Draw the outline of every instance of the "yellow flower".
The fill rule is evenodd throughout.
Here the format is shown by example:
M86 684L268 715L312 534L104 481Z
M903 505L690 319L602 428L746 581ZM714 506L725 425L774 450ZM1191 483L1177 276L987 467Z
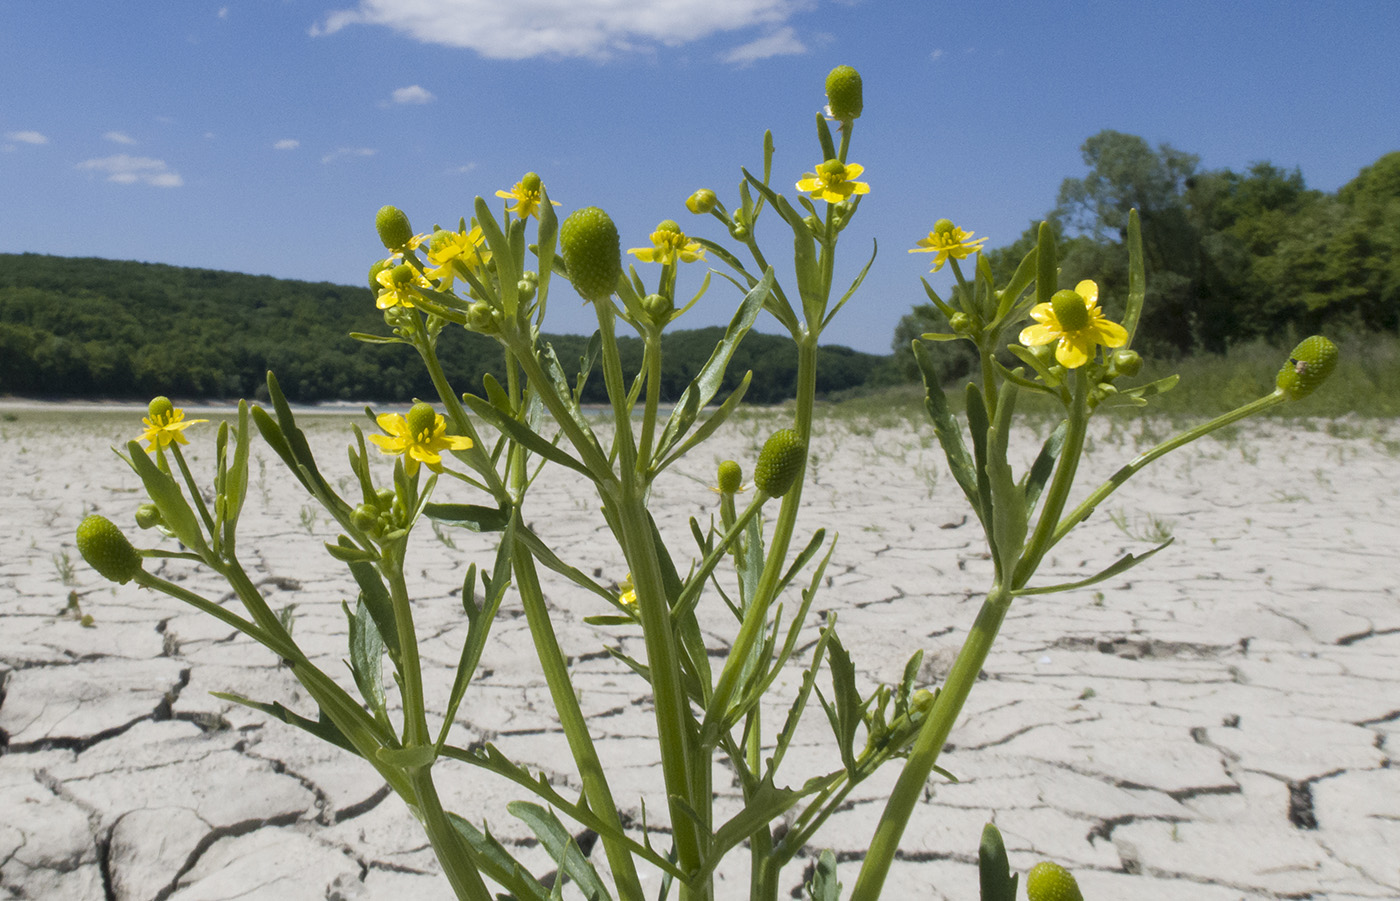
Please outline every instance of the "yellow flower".
M637 595L630 571L625 580L619 584L619 602L625 607L634 608L637 602Z
M938 272L950 257L957 259L966 259L971 253L980 252L982 244L989 239L985 237L971 241L972 236L975 232L965 231L957 227L948 219L940 219L926 238L918 241L916 248L910 249L908 253L931 252L937 253L931 271Z
M830 159L818 166L815 173L805 173L803 179L795 184L799 191L809 192L812 197L825 200L832 203L839 203L853 195L862 195L869 192L869 184L853 180L863 173L863 167L855 163L843 164L838 160Z
M411 265L404 263L389 268L385 268L376 275L376 280L380 287L376 300L377 307L382 310L398 306L413 308L414 287L428 287L427 283Z
M465 450L474 446L468 437L447 435L445 419L427 403L418 403L411 408L407 417L399 414L380 414L375 420L388 435L370 435L369 439L388 455L404 455L405 471L410 477L416 475L420 462L435 472L442 472L441 453L446 450Z
M524 219L532 215L539 219L538 207L541 201L541 179L535 172L528 172L508 191L497 191L496 196L516 202L512 205L506 207L507 212L516 214L519 218ZM552 205L559 206L559 202L551 201Z
M1057 291L1049 303L1038 304L1029 312L1037 324L1026 327L1018 337L1022 344L1032 347L1058 342L1055 352L1056 360L1070 370L1084 365L1094 355L1096 345L1119 347L1127 343L1128 335L1123 326L1106 319L1098 305L1098 286L1093 280L1083 280L1072 290Z
M659 224L650 237L653 244L652 248L634 248L627 251L643 261L671 264L678 258L683 262L692 262L704 258L704 251L698 242L692 240L681 231L677 223L672 220L665 220Z
M480 227L473 227L468 231L464 229L460 231L436 230L428 243L427 258L434 268L427 270L428 277L438 281L440 290L447 291L451 289L457 274L455 263L459 261L471 271L476 272L490 260L490 250L482 250L485 240Z
M148 416L142 420L147 429L138 439L149 442L146 451L173 444L188 444L188 439L183 435L183 430L194 424L207 422L207 420L185 420L183 410L174 407L171 401L162 395L153 399L148 406Z

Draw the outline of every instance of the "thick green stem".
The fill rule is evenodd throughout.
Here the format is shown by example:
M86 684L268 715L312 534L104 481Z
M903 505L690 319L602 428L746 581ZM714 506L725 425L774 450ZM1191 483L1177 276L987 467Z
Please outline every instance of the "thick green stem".
M567 667L566 659L558 643L538 578L534 560L524 542L517 542L513 548L513 563L520 595L534 643L559 720L579 770L588 809L622 834L622 824L602 766L582 712ZM620 897L629 901L641 901L643 893L630 849L604 834L602 840Z
M849 901L875 901L879 896L908 821L938 758L993 645L1012 598L1010 590L998 585L989 593L965 642L921 729L883 812Z
M411 779L417 810L434 851L459 901L492 901L492 895L473 860L473 855L443 809L432 778L430 765L413 770Z

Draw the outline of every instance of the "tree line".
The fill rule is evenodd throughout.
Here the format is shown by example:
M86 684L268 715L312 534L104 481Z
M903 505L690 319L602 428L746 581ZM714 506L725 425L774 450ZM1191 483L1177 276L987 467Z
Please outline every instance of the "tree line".
M410 347L361 343L349 337L350 332L388 334L369 288L135 262L25 254L0 254L0 394L149 400L154 395L214 399L260 396L270 368L290 400L306 403L330 400L403 401L434 395L433 386ZM750 332L736 352L724 388L731 389L748 370L754 373L746 398L757 403L777 403L795 394L796 350L787 338ZM437 348L444 368L459 390L479 392L486 372L505 382L503 352L495 340L456 327L444 329ZM896 381L891 358L830 345L820 350L819 392L834 393ZM668 331L663 338L662 394L675 401L724 333L722 327ZM586 351L588 336L546 335L564 366L576 365ZM641 367L641 340L619 339L624 366L636 372ZM601 377L585 385L584 402L606 402Z
M1163 143L1154 149L1143 138L1106 129L1087 140L1081 149L1088 175L1063 180L1055 206L1045 217L1060 239L1061 289L1090 277L1099 283L1101 300L1110 318L1120 314L1127 284L1127 254L1123 244L1130 209L1140 210L1148 293L1136 346L1155 355L1215 353L1258 339L1286 345L1296 336L1320 332L1396 332L1400 327L1400 151L1384 155L1332 195L1307 188L1301 172L1258 161L1244 172L1199 169L1199 157ZM932 304L922 304L900 321L893 342L899 369L909 378L915 373L909 342L926 331L947 332L947 324ZM1039 223L1035 222L1014 242L986 253L999 285L1007 281L1026 252L1034 247ZM957 343L940 345L938 355L947 376L959 376L970 363L971 355Z

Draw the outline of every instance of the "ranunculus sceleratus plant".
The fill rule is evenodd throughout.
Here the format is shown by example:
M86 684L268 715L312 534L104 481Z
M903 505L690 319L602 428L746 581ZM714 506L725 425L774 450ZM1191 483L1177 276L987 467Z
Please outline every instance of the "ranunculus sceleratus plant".
M761 169L744 171L731 207L707 188L685 200L690 230L667 217L626 258L611 217L596 205L577 208L560 222L541 176L527 172L496 206L481 197L457 227L416 234L405 212L385 206L375 224L389 255L372 266L369 279L387 331L356 338L417 353L437 392L437 401L372 415L369 437L353 428L349 482L327 479L271 373L271 410L240 403L236 425L217 428L212 487L199 482L182 453L191 422L164 397L152 401L144 433L121 452L150 496L137 512L138 523L178 541L138 550L111 521L89 516L76 531L80 552L104 577L163 591L234 627L286 661L317 707L302 711L225 694L364 758L414 811L459 899L559 897L511 856L481 824L443 809L434 779L447 767L470 767L476 779L512 781L527 799L510 804L583 897L642 901L650 884L687 901L712 898L714 869L727 854L748 852L752 899L777 899L783 868L821 841L817 834L854 788L887 764L900 769L849 895L861 901L878 897L905 830L1011 604L1021 596L1081 588L1118 574L1161 549L1124 557L1097 576L1062 585L1036 579L1042 560L1104 499L1150 461L1218 427L1312 391L1334 365L1335 346L1318 336L1299 344L1269 395L1140 454L1072 508L1068 504L1092 415L1110 405L1147 403L1176 379L1132 385L1142 363L1131 347L1146 291L1137 218L1127 232L1130 280L1121 323L1107 318L1093 280L1061 290L1050 228L1005 285L998 286L973 234L941 219L910 252L933 252L933 270L950 264L957 280L947 301L923 284L952 329L914 344L927 386L927 407L951 471L985 532L995 574L980 611L943 685L917 686L922 650L915 650L897 685L860 685L834 615L808 622L836 538L817 528L806 545L793 543L803 499L821 335L859 288L874 254L849 285L832 283L841 234L879 186L849 154L863 103L859 74L844 65L830 73L810 171L774 178L772 134L765 136ZM239 551L239 520L247 495L253 426L340 532L326 547L359 595L348 615L349 685L316 667L249 575ZM622 800L669 813L662 831L621 815L606 761L590 732L540 584L541 566L571 580L600 607L592 624L642 632L645 657L613 656L654 711L664 797ZM738 409L750 380L717 397L735 348L760 316L772 317L796 343L796 404L753 462L726 461L717 472L718 519L692 527L694 546L667 545L647 508L653 484L675 462L704 443ZM582 793L562 792L488 743L461 748L447 740L506 594L521 603ZM470 566L462 593L461 658L443 710L427 710L405 553L425 519L495 535L497 553ZM564 467L593 483L604 523L629 567L625 580L603 583L553 551L522 515L541 466ZM690 299L675 296L679 268L712 265L739 301L726 331L675 404L661 403L662 333L701 299L710 276ZM505 353L505 375L465 393L451 383L434 350L441 332L462 327L496 339ZM568 370L541 336L549 301L563 280L594 309L598 323L580 372ZM1017 474L1006 456L1019 397L1048 395L1064 414L1028 470ZM957 422L936 379L930 348L947 339L973 342L981 367L966 388L966 424ZM207 567L225 579L242 606L212 601L143 568L155 556ZM784 764L802 717L824 718L830 728L829 769L804 773ZM988 901L1016 894L995 829L988 829L983 853L983 889ZM738 776L743 808L718 819L710 775L718 757ZM724 602L733 614L733 632L717 647L699 629L697 606ZM1050 864L1029 874L1032 896L1066 898L1074 877ZM775 247L792 248L795 283L778 280L759 239L761 218ZM599 370L610 402L602 420L580 408L582 379ZM784 670L800 671L781 722L765 721L765 704ZM838 898L835 857L823 854L806 889L816 898ZM641 371L625 370L616 340L620 329L641 337ZM583 828L597 833L605 861L601 873L571 838ZM371 460L393 458L392 480L377 482ZM817 635L810 652L796 653L805 628Z

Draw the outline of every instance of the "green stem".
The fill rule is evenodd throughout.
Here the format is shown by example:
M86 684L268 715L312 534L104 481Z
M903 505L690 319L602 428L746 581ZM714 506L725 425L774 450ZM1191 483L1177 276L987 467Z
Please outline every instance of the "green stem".
M1016 589L1023 587L1034 574L1041 561L1053 543L1052 539L1071 490L1083 450L1089 417L1087 402L1090 380L1081 369L1072 370L1073 392L1065 441L1034 532L1024 549L1015 567L1011 588Z
M473 854L447 816L442 806L431 775L431 765L412 770L410 777L418 812L435 854L459 901L491 901L492 895L482 878L474 860Z
M1072 511L1056 528L1046 548L1052 547L1067 535L1069 531L1089 516L1100 503L1133 475L1158 458L1213 431L1260 412L1287 400L1287 396L1280 389L1165 441L1138 456L1112 475Z
M516 542L512 554L518 588L536 650L560 722L579 770L588 808L621 834L623 829L616 805L568 672L566 659L558 643L543 595L533 557L524 542ZM627 847L603 834L604 847L620 896L629 901L642 901L643 892L632 855Z
M465 451L473 461L472 469L487 479L488 491L499 501L505 494L504 485L499 477L471 420L456 393L449 383L433 348L419 328L415 337L415 345L428 371L434 387L443 403L453 424L455 433L469 437L472 442L472 449Z
M1011 591L998 584L985 599L974 624L916 740L883 812L849 901L875 901L879 896L908 821L924 790L925 785L992 647L1012 598Z
M645 336L644 345L644 365L646 373L646 395L643 422L637 462L640 477L651 478L650 461L657 418L661 385L662 362L659 330L653 332L649 330Z

